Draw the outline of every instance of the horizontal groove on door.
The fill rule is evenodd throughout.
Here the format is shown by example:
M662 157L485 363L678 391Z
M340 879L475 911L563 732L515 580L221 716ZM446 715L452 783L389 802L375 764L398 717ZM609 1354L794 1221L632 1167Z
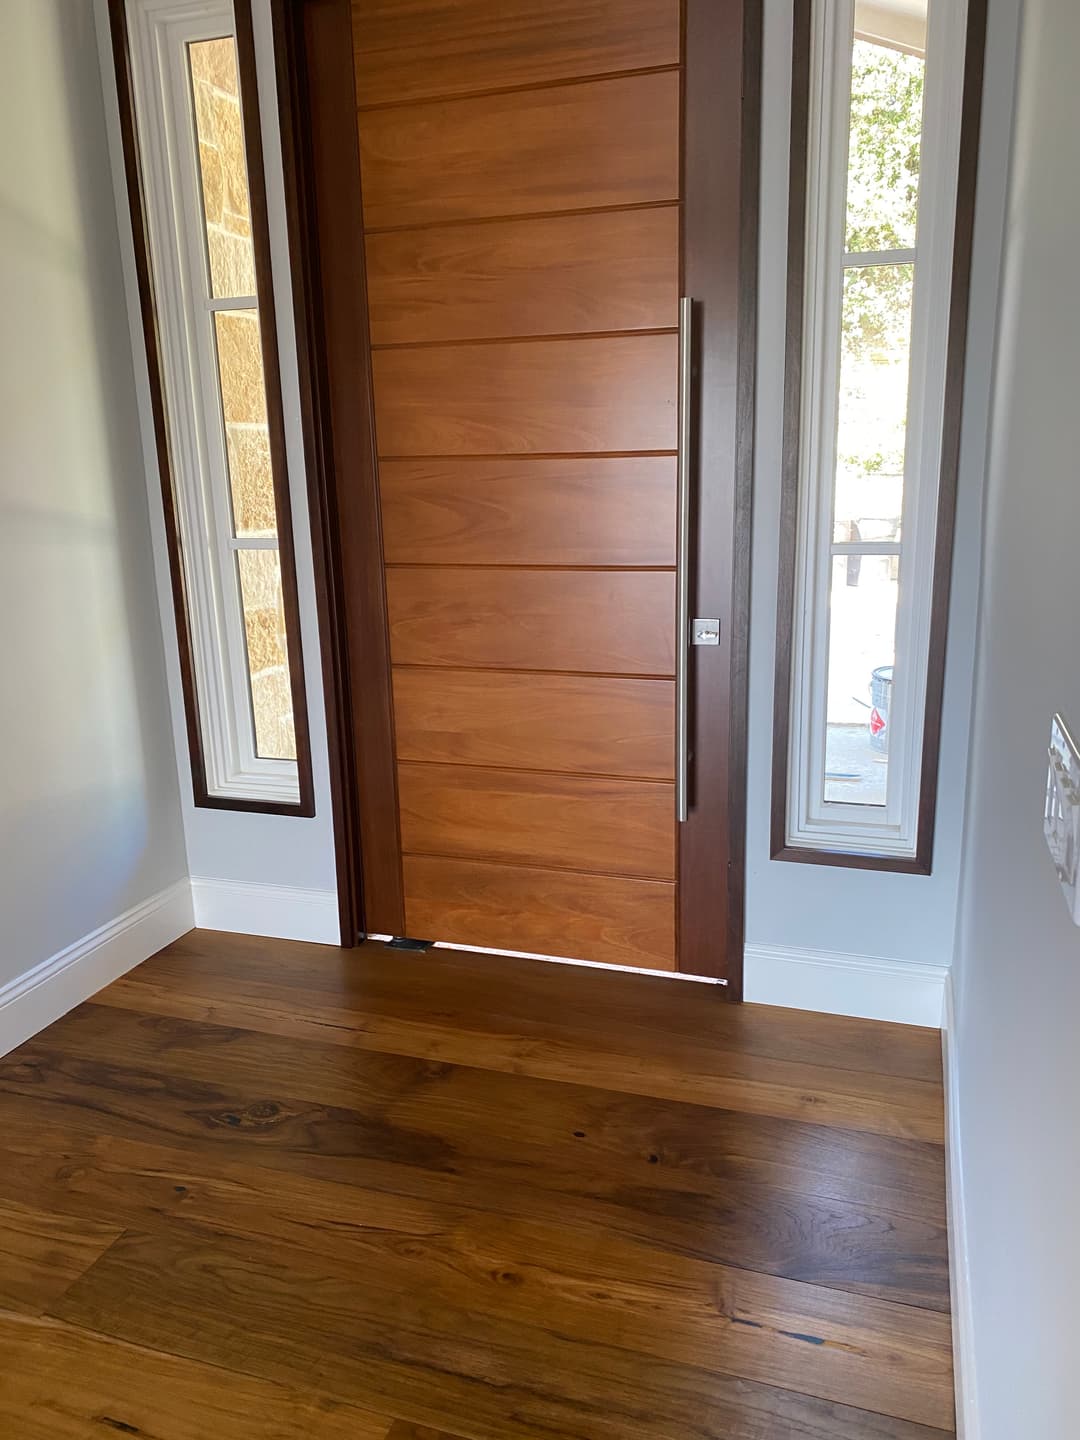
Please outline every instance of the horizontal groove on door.
M442 765L397 764L403 852L506 861L660 880L674 880L674 810L672 785L665 783Z
M430 104L449 103L465 99L485 99L526 92L581 85L605 80L630 78L678 70L677 64L666 62L659 65L631 67L583 74L567 78L478 87L462 91L426 94L420 97L369 104L357 104L359 115L378 111L398 109L420 103Z
M666 199L662 200L600 205L584 205L551 210L534 214L508 213L474 216L462 216L451 219L440 218L423 222L412 221L394 225L364 226L365 235L389 235L408 232L417 234L423 230L478 227L528 220L552 219L656 209L681 208L681 201Z
M449 569L464 570L521 569L564 573L579 571L594 573L607 572L623 573L636 572L656 572L673 573L676 567L671 564L653 565L603 565L592 563L565 565L552 563L524 562L512 562L507 565L500 565L490 560L476 562L438 561L428 559L423 561L401 560L387 563L387 569Z
M541 571L518 569L463 570L409 567L387 569L386 577L392 662L398 664L564 671L669 677L674 671L674 576L669 571Z
M540 953L575 959L659 969L675 969L674 886L670 883L432 856L406 855L403 862L408 932L448 942Z
M586 459L624 459L676 457L676 451L670 448L657 450L636 449L631 451L584 451L530 452L526 455L497 455L490 452L447 455L443 454L399 455L384 452L379 457L380 467L388 461L402 460L440 462L448 460L459 461L484 461L496 459L507 464L516 461Z
M372 350L428 349L449 346L483 346L519 343L541 345L555 341L565 341L583 339L615 339L644 334L664 334L677 335L678 331L676 326L660 326L646 330L631 328L521 335L509 333L501 333L493 336L413 341L376 345Z
M377 351L372 355L377 433L381 456L472 455L664 451L676 446L677 335L649 333L641 335L552 341L541 345L524 340L494 344Z
M453 666L425 664L410 661L398 664L395 668L403 670L414 670L422 672L446 670L452 668L459 673L476 673L485 674L500 673L533 676L555 675L586 676L605 679L610 678L641 679L661 681L670 681L673 677L669 674L653 674L646 672L631 674L616 671L600 672L584 670L562 670L552 667L531 669L522 665L498 667L497 671L485 666Z
M383 460L379 470L386 563L427 563L590 566L669 566L675 564L675 457L563 458L554 460L514 457L503 460Z
M404 760L660 780L673 780L674 722L674 686L670 681L555 675L528 676L516 673L395 668L393 682L398 759Z
M518 215L679 199L679 71L672 70L578 84L361 111L358 116L366 227L372 228L511 213Z
M366 249L371 334L374 345L660 329L677 324L679 207L672 205L661 208L605 211L561 217L534 217L479 226L451 226L369 234Z
M585 6L578 0L517 0L511 8L505 0L471 0L468 4L434 0L353 0L353 28L357 41L354 60L360 104L382 104L518 85L535 84L680 62L680 0L593 0Z

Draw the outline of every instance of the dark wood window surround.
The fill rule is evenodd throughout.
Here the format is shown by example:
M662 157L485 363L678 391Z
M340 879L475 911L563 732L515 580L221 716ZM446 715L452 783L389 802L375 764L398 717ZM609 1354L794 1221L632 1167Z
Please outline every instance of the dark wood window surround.
M899 858L787 845L790 720L802 378L806 211L812 0L794 0L784 419L774 702L771 834L772 859L921 875L931 874L936 808L944 678L959 456L986 26L987 0L969 0L946 368L945 411L932 589L932 612L915 857Z
M315 813L308 718L295 569L295 554L283 417L253 31L250 0L234 0L235 36L247 167L269 435L299 781L299 801L290 803L213 795L208 792L186 596L186 582L171 459L143 182L138 149L125 0L108 0L126 182L130 210L168 554L195 806L287 816L312 817Z

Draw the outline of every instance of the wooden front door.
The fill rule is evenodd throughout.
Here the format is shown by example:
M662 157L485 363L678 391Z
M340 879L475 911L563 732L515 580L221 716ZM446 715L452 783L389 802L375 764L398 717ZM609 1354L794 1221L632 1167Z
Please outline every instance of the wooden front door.
M740 0L356 0L300 0L297 116L306 135L332 482L335 575L342 610L366 931L653 968L738 978L741 945L741 699L746 535L739 539L748 469L753 234L744 74L753 74L756 18ZM676 622L681 566L691 615L720 619L720 644L677 653L687 634ZM676 726L687 730L689 815L676 817ZM686 543L678 552L680 452L692 494ZM692 295L692 378L680 342L680 294ZM678 664L686 665L686 710L676 711ZM680 353L688 419L680 450Z

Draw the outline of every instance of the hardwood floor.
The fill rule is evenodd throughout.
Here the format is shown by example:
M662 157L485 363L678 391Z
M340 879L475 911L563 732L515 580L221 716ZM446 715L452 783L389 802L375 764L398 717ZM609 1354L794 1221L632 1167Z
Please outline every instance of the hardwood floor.
M0 1061L0 1432L28 1440L98 1440L111 1431L161 1440L571 1440L938 1440L953 1433L940 1058L937 1032L722 1002L717 991L680 981L465 954L322 947L195 931Z

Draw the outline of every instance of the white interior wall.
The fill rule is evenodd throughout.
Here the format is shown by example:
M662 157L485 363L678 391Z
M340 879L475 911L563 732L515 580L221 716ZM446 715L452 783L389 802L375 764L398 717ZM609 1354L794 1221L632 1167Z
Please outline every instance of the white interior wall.
M168 901L174 922L185 929L172 887L186 880L186 866L160 629L157 623L145 484L92 11L83 0L4 0L0 15L0 302L5 340L0 355L0 618L6 682L0 712L2 863L0 867L0 1051L23 1033L28 998L46 974L65 967L78 948L97 950L103 929L127 931ZM151 926L161 943L174 936Z
M1076 1222L1080 1164L1076 1102L1080 1092L1080 1051L1075 1034L1080 1008L1080 931L1072 924L1041 831L1050 715L1059 709L1075 734L1080 728L1080 677L1075 626L1080 604L1077 396L1080 385L1080 294L1073 279L1075 238L1080 224L1080 99L1075 72L1080 46L1080 9L1073 0L1025 0L989 474L986 542L969 803L949 1056L953 1088L953 1158L966 1218L954 1248L969 1260L961 1329L965 1340L963 1386L966 1440L1066 1440L1080 1434L1080 1391L1075 1384L1076 1296L1080 1288L1080 1251Z
M937 823L933 874L923 877L776 861L769 859L773 689L782 427L791 57L791 0L765 0L764 85L758 375L751 635L747 866L747 997L937 1024L945 969L950 963L956 915L981 547L982 497L1012 98L1017 0L991 0L971 301Z

